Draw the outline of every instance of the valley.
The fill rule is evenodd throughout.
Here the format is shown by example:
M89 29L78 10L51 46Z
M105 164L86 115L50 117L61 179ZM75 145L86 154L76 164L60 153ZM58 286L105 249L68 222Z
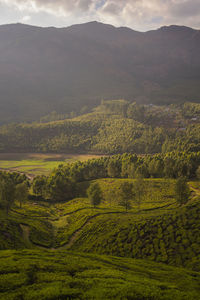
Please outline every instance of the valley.
M96 21L62 28L33 26L18 23L0 26L0 251L0 300L64 300L68 299L103 300L200 300L200 83L200 30L184 26L172 25L145 32L135 31L126 27L116 27ZM70 15L67 2L39 1L15 1L14 15L18 10L20 20L43 19L43 23L47 22L45 7L52 19L69 22L75 10L77 21L83 12L87 19L96 9L100 20L102 14L114 13L118 18L119 11L123 11L123 15L137 23L137 7L141 6L140 1L132 1L115 8L119 1L75 1ZM9 3L6 11L12 7L12 1L0 1L0 10ZM166 13L150 22L163 23ZM177 14L182 1L172 1ZM140 20L144 19L147 27L148 13L140 14ZM188 0L182 11L192 12L193 8L187 9ZM30 10L34 8L34 18Z
M0 209L0 299L17 299L21 297L25 299L56 299L62 297L89 299L94 299L120 297L135 299L139 297L146 299L168 299L172 297L176 299L198 299L199 292L200 268L199 257L200 245L199 241L200 183L195 181L188 182L192 193L189 201L182 207L176 201L174 191L175 179L144 179L144 187L146 192L140 206L132 199L131 207L127 212L121 204L119 196L123 182L135 183L135 179L102 178L91 182L80 182L78 191L83 195L67 201L52 203L40 199L29 200L20 208L18 201L13 205L8 216ZM102 191L102 201L97 207L93 207L86 194L87 186L98 183ZM186 279L187 289L184 283Z

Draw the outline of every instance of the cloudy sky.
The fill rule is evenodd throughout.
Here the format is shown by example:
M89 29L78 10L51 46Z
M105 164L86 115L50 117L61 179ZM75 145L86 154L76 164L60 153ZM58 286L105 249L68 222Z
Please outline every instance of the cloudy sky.
M136 30L145 31L157 28L164 25L176 24L189 26L195 28L200 29L200 0L0 0L0 24L16 23L17 22L41 26L48 26L65 27L74 24L87 22L96 20L97 21L112 24L116 26L125 26L130 27Z

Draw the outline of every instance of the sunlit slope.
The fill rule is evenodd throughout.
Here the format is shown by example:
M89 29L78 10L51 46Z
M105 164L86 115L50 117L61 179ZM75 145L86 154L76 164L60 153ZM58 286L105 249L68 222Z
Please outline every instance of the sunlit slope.
M198 299L200 290L200 276L198 272L190 271L180 268L170 267L163 264L156 263L143 260L137 260L114 257L101 256L95 255L64 251L57 252L36 250L23 250L19 251L0 251L0 299L7 299L11 300L22 299L28 300L39 299L100 299L149 299L163 300L172 299Z
M143 106L128 102L124 100L114 100L110 101L102 101L101 105L95 108L93 112L81 115L77 117L43 123L39 122L29 123L22 123L0 126L0 153L48 153L89 154L115 154L127 152L141 154L148 153L150 154L164 152L179 151L196 152L200 150L200 104L188 103L181 105L162 106L148 105ZM26 170L26 160L24 163Z
M190 266L198 258L200 251L200 226L199 215L200 211L199 192L198 186L194 188L195 184L191 183L191 187L194 191L188 204L181 207L177 204L174 195L174 180L151 179L145 180L145 184L148 189L140 207L136 203L132 202L132 208L126 212L124 207L120 206L120 200L113 191L120 191L121 183L124 179L102 179L97 181L101 187L103 192L103 200L99 207L94 208L84 194L90 182L80 183L80 190L82 197L71 200L65 203L49 204L45 202L30 202L24 205L22 209L18 207L13 208L8 217L2 215L0 232L1 242L1 249L26 248L38 248L56 250L74 249L72 251L80 251L128 257L147 259L179 266Z

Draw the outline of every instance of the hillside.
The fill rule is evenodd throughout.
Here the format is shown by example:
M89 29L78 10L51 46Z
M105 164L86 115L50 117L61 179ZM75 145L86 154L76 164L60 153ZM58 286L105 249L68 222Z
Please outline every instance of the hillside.
M0 299L81 299L161 299L199 299L200 263L200 222L199 218L200 208L200 188L199 175L200 153L173 153L140 156L128 154L103 157L86 161L77 161L60 166L47 176L38 176L28 179L25 174L0 172ZM188 176L188 181L184 180L184 189L177 191L177 185L181 176ZM91 188L98 187L99 203L94 202L94 195Z
M92 107L99 103L101 99L112 99L125 98L132 101L151 103L174 103L182 101L194 101L199 102L200 86L199 70L200 66L199 54L200 46L200 31L182 26L171 26L144 33L134 31L128 28L116 28L110 25L94 22L59 29L51 27L47 28L42 28L20 24L14 24L0 26L0 76L1 80L0 85L1 96L0 103L0 117L1 123L7 123L15 121L28 121L37 119L55 110L59 113L68 113L72 111L80 111L82 107L86 105Z
M123 100L114 100L110 101L104 101L91 112L76 117L59 120L63 115L50 115L38 122L13 124L5 125L0 127L0 152L4 153L11 152L17 153L19 152L26 153L30 152L75 153L114 154L128 152L140 154L149 153L169 152L174 150L183 151L200 151L200 104L190 103L187 102L181 105L166 105L159 106L151 104L149 105L141 105ZM56 121L49 121L53 116Z
M198 299L199 291L200 276L198 272L189 271L182 268L180 269L142 260L125 259L114 257L91 255L81 253L38 251L22 250L24 251L1 251L0 262L0 300L8 299L12 300L17 299L31 300L38 299L44 300L57 299L131 299L135 300L142 299L146 300L153 299L159 300L170 299L189 299L194 300Z
M199 186L194 183L190 184L193 193L187 205L181 206L177 203L174 193L175 180L159 179L146 179L143 186L145 193L142 198L140 207L133 199L131 203L131 209L126 212L124 207L120 203L120 192L122 183L128 179L101 179L97 181L103 193L103 198L100 206L94 208L86 196L86 190L92 182L82 182L77 186L79 197L70 200L63 194L66 202L49 202L39 200L39 196L25 204L21 209L16 201L9 214L9 219L1 210L0 249L17 249L21 248L61 250L68 249L75 251L114 255L124 257L147 259L159 262L164 262L171 265L193 267L199 271L199 264L194 265L199 258L200 245L199 236L200 225L198 216L200 209L199 195L200 193ZM135 180L130 179L127 181L134 184Z

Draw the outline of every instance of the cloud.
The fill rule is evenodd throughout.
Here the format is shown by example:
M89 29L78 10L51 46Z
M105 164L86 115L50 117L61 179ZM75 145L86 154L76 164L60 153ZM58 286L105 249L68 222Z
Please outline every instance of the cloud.
M25 17L24 15L21 19L21 21L26 23L27 22L31 20L31 16L27 15Z
M101 13L104 13L109 15L113 15L115 16L120 14L121 8L123 8L123 5L121 5L118 3L111 1L106 1L101 10Z
M200 4L199 0L195 0L191 1L187 0L188 1L175 2L173 7L169 8L169 10L172 16L178 16L183 18L184 17L189 17L193 16L200 15Z
M53 18L59 23L59 17L61 24L70 22L75 23L93 20L103 21L101 22L111 23L117 26L128 26L140 30L146 30L159 27L164 25L175 24L190 26L200 28L200 7L199 0L0 0L0 3L4 3L9 7L20 11L26 16L33 16L30 14L48 14L49 20Z
M63 15L77 11L88 11L93 2L93 0L72 0L74 1L66 0L0 0L0 1L5 3L10 6L14 6L21 10L40 11L45 11L54 14L62 13Z

